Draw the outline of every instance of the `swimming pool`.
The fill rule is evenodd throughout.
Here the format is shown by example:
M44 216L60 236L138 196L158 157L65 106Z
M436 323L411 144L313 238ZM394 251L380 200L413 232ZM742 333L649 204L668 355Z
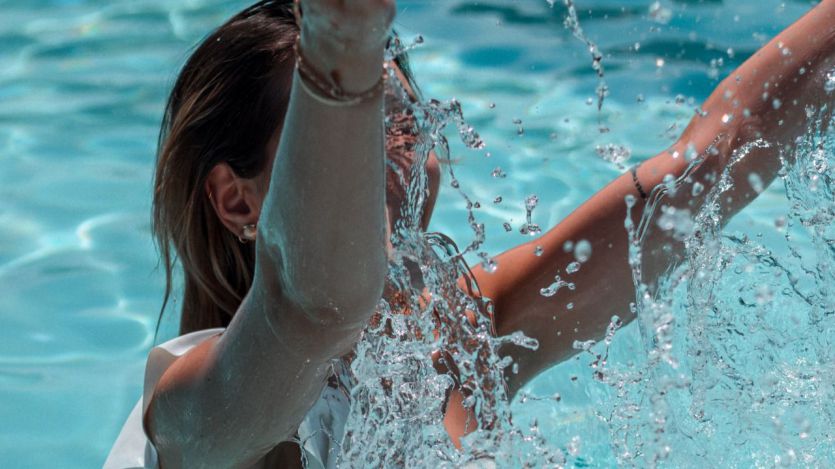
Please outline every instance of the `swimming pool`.
M140 390L145 356L152 342L163 285L148 231L154 143L165 94L192 43L246 2L188 1L176 6L164 1L46 1L0 0L0 120L0 190L6 203L0 211L0 315L6 324L0 333L0 459L6 467L94 467L100 465ZM669 145L693 113L688 98L700 103L726 73L808 8L807 2L750 1L729 3L692 1L664 2L651 16L649 0L576 1L584 30L604 50L610 94L604 106L611 132L601 135L593 99L597 83L585 48L562 27L563 11L543 0L477 2L401 0L397 28L405 38L422 33L427 43L413 53L413 67L426 97L458 98L489 147L481 152L453 147L460 186L483 205L477 214L487 227L487 250L497 253L524 240L517 230L506 232L502 225L524 220L524 197L536 193L541 201L533 216L541 226L552 226L619 172L595 154L595 146L613 143L630 147L633 162L651 156ZM591 466L608 466L608 433L590 409L601 391L591 383L584 364L579 359L558 366L532 383L529 390L536 395L562 394L560 407L544 401L518 404L520 418L535 415L551 440L564 443L581 433L584 440L578 451ZM733 221L730 229L779 239L773 221L787 211L782 188L777 183ZM441 195L432 228L461 241L470 237L462 200L450 189ZM638 353L632 325L619 345L623 354ZM173 335L175 318L168 316L162 338ZM493 177L497 167L508 177ZM567 384L566 375L580 378Z

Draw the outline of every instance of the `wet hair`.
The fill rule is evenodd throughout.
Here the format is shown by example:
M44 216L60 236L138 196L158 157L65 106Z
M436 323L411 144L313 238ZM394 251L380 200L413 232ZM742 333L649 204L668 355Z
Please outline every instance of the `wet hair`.
M171 296L176 263L182 265L184 286L179 333L184 333L228 325L252 284L255 260L254 243L243 244L220 222L204 188L209 173L217 164L227 163L238 177L253 178L264 172L270 157L268 147L283 122L288 106L295 60L293 45L298 32L292 9L292 0L259 1L237 14L204 39L186 62L175 83L165 108L158 145L152 212L152 229L166 275L165 291L156 332ZM414 83L404 57L396 61L410 82Z

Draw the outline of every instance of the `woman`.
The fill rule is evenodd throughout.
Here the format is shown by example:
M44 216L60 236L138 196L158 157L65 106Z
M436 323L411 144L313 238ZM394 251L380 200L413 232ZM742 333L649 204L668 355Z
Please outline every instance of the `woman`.
M340 379L327 363L349 352L385 291L386 235L397 215L403 187L385 166L386 146L402 168L411 164L410 126L396 136L384 135L384 49L395 12L394 0L301 0L299 15L288 1L262 1L234 17L205 40L185 66L170 97L160 143L154 206L155 230L170 277L174 255L184 265L185 283L180 338L150 352L144 397L126 425L105 467L300 467L303 456L311 465L332 466L335 458L327 443L296 446L290 439L313 440L318 430L339 433ZM732 168L735 186L721 208L725 221L758 194L747 182L752 171L766 184L776 176L781 150L805 132L815 112L807 111L830 101L822 82L835 56L835 0L825 0L742 65L718 86L675 145L609 184L536 242L545 254L536 257L531 243L497 256L498 271L473 270L482 294L494 302L494 329L502 335L519 330L539 341L538 351L507 346L519 370L506 378L512 392L544 369L572 355L574 340L602 336L613 314L632 320L629 307L635 295L623 226L625 197L632 194L640 211L650 191L671 175L679 180L677 191L667 193L663 204L695 211L705 199L693 195L692 185L701 184L707 193L736 150L757 139L767 140ZM554 267L572 261L562 247L567 240L590 240L594 254L572 278L577 289L549 298L539 293L552 280ZM664 271L684 250L681 244L662 230L650 230L645 241L642 270L645 283ZM467 432L467 413L460 393L453 389L446 405L445 425L454 443ZM437 159L429 159L430 196L423 227L428 223L438 184ZM414 90L404 66L390 63L407 90ZM703 157L696 170L683 177L694 155ZM397 114L396 100L388 100L388 114ZM552 311L565 311L555 324Z

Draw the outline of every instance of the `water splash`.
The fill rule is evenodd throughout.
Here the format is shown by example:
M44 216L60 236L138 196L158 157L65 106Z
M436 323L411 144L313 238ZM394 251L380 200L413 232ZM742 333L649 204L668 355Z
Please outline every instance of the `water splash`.
M604 381L612 388L614 400L602 404L598 414L609 426L613 449L620 464L629 467L688 467L695 459L708 466L738 465L764 467L787 465L825 467L833 464L835 409L832 399L835 389L832 344L835 316L835 176L831 170L818 171L820 157L830 164L835 158L835 139L816 125L785 154L781 174L790 208L783 222L786 242L780 253L757 239L739 233L725 234L721 203L734 186L731 174L756 149L768 147L765 142L753 142L737 151L698 211L692 215L663 208L655 226L683 244L685 262L653 282L643 279L643 241L656 209L648 206L637 226L628 215L625 225L631 238L630 259L636 284L638 324L646 356L630 365L616 364ZM756 186L763 184L758 175L738 184ZM634 197L626 205L634 207Z
M532 214L539 202L538 196L534 195L530 195L525 199L526 219L525 224L520 229L520 233L524 235L535 236L541 233L541 229L540 226L532 221Z
M574 36L585 44L592 61L591 67L596 72L598 83L596 89L599 130L603 133L608 132L608 128L602 123L602 111L605 99L608 95L609 89L605 79L605 68L603 62L603 55L596 43L589 39L585 34L580 24L573 0L562 0L567 10L566 16L564 22L564 26L571 31ZM555 2L549 0L548 3L552 8Z
M835 314L835 138L818 127L811 130L791 152L784 152L785 166L781 175L790 209L775 225L787 243L779 252L757 237L722 233L726 222L720 204L736 186L730 172L767 143L758 141L739 149L709 191L696 181L682 194L705 198L702 205L687 210L665 204L664 196L679 189L706 155L685 154L692 169L654 190L644 212L632 217L637 200L629 195L624 226L629 237L629 260L637 296L633 307L641 352L626 360L609 353L624 324L620 317L612 317L603 341L579 340L572 344L581 356L589 359L589 374L602 389L593 412L606 426L615 460L624 467L692 466L693 460L707 466L742 465L764 467L779 465L832 466L835 422L835 358L832 351ZM527 429L514 425L503 377L517 369L512 359L497 353L508 342L536 350L537 342L520 334L495 338L489 319L493 305L480 298L462 256L466 251L477 254L489 272L502 268L481 249L485 230L472 213L475 205L460 186L454 188L466 203L473 240L460 252L445 235L419 233L427 189L423 163L431 151L448 158L449 147L442 131L451 124L466 145L479 149L484 143L464 119L459 102L408 103L404 104L417 120L416 163L408 180L408 198L393 234L389 284L392 294L387 296L357 347L351 367L353 375L352 404L340 460L344 467L459 467L488 456L500 467L561 467L581 464L590 439L574 435L557 444L541 433L537 419ZM645 238L654 230L685 246L682 263L653 282L644 277ZM454 449L443 426L443 404L450 387L462 389L475 431L462 440L463 450ZM592 255L590 242L566 242L562 249L578 259L565 269L570 276ZM550 297L574 285L558 276L540 293ZM736 183L759 193L767 184L759 174ZM561 395L538 398L522 393L519 402L544 401L558 405ZM433 353L441 365L456 366L456 373L437 373ZM537 201L528 198L528 221ZM451 181L456 180L452 166L447 168ZM505 176L498 167L493 176Z
M572 282L563 281L558 274L553 283L547 287L541 289L540 294L544 297L551 297L557 294L559 290L565 287L572 291L576 289L576 285Z
M500 466L561 467L569 457L561 449L548 447L535 424L523 431L512 424L505 374L518 370L511 357L498 355L499 349L508 343L535 350L539 343L519 333L496 338L491 324L492 306L488 299L482 299L463 255L475 252L489 273L501 267L485 253L479 251L485 236L484 226L476 220L473 210L477 206L457 183L452 165L445 166L453 187L467 204L467 216L474 238L460 251L453 241L440 233L422 233L420 225L428 192L425 164L432 151L442 160L449 160L449 144L443 131L454 125L463 144L476 150L485 146L478 134L465 120L458 101L412 102L396 79L390 79L402 111L414 117L414 161L409 174L400 176L407 189L401 212L392 232L387 292L357 346L350 367L352 377L351 406L338 465L346 467L456 467L488 458ZM471 419L467 424L472 433L462 439L462 450L455 449L443 424L443 408L449 390L460 390ZM529 213L537 205L535 196L526 202ZM404 49L401 44L390 55Z
M596 148L596 153L603 159L615 165L621 171L627 170L625 164L631 156L631 150L627 147L622 145L609 144L605 145L598 145Z

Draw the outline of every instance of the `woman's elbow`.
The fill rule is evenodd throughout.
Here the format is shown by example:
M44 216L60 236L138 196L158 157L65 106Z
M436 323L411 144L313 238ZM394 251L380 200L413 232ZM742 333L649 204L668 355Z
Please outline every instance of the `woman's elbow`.
M258 260L258 276L264 286L269 290L276 289L270 295L294 309L305 313L314 323L325 325L350 322L365 321L376 308L383 292L388 270L388 255L381 242L379 249L365 249L362 253L334 252L329 256L307 255L296 252L285 253L282 249L262 247Z
M351 279L358 284L352 288L348 285L327 289L323 291L306 291L296 295L296 302L310 319L317 324L325 326L342 326L364 325L376 309L383 294L384 275L378 279L358 278Z
M310 275L306 271L298 276L289 271L283 282L286 297L308 316L314 322L321 325L350 325L356 323L365 323L376 308L383 294L387 271L387 262L384 254L377 259L368 259L352 268L342 269L335 267L318 275Z

